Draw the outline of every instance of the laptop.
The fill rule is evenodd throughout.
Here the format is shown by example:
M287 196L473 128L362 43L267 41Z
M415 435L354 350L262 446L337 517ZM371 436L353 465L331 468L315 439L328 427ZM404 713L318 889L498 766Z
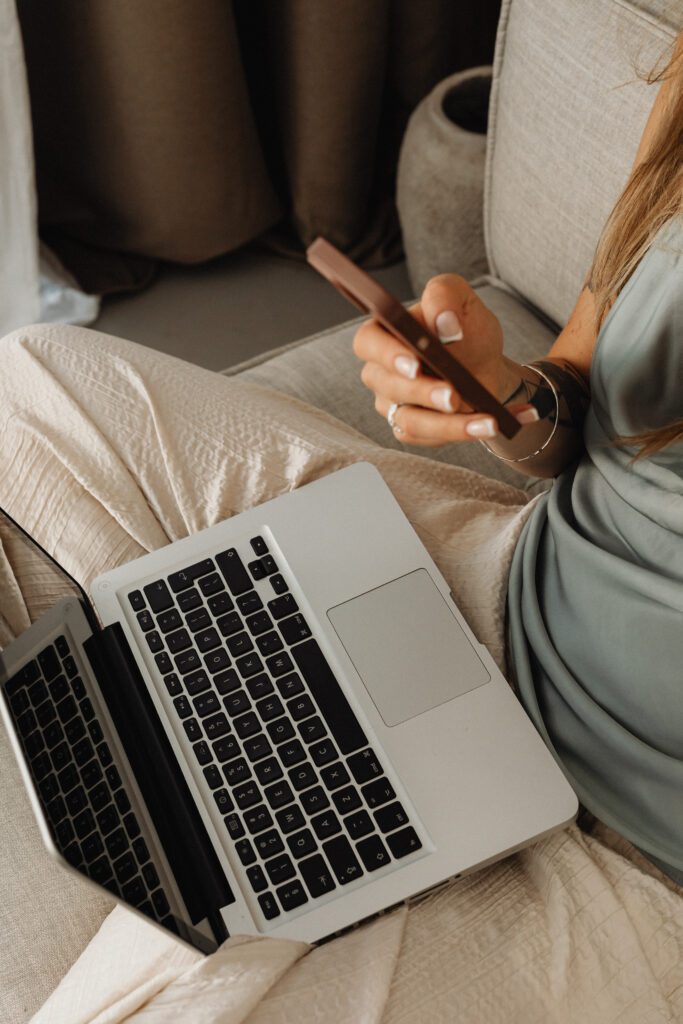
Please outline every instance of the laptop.
M485 647L479 643L458 609L446 583L375 467L360 462L106 573L93 581L90 598L75 584L0 654L0 708L46 848L57 861L191 946L208 954L232 934L270 935L316 943L462 874L493 862L571 823L579 807L575 795ZM5 516L3 534L32 542Z

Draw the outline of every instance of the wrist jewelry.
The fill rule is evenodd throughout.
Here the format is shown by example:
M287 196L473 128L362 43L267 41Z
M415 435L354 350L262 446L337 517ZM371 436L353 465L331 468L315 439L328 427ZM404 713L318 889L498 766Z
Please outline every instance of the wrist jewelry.
M517 458L508 458L501 455L494 451L485 440L479 440L489 452L497 458L502 461L513 463L517 463L529 460L540 454L551 442L556 432L559 420L559 396L556 388L552 380L542 371L535 366L528 364L520 364L525 368L532 370L545 380L552 392L555 402L555 417L552 429L546 441L535 451L527 455Z

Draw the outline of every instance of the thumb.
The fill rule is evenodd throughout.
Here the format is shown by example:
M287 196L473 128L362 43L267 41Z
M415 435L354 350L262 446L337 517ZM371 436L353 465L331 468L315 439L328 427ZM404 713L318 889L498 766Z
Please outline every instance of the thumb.
M444 341L460 341L467 337L471 338L481 336L482 329L486 327L489 312L476 293L464 278L456 274L443 274L430 279L423 292L421 300L421 307L427 326Z

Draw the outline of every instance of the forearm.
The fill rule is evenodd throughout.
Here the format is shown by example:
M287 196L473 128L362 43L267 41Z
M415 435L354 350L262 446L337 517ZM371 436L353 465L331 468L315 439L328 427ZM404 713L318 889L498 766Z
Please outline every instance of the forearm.
M582 426L590 399L589 388L585 377L569 360L559 357L547 356L525 367L503 356L504 370L500 396L506 406L511 407L530 404L538 411L539 420L524 427L513 439L509 440L500 435L486 443L490 450L499 457L514 461L514 467L525 475L548 478L555 477L580 456L583 450ZM557 394L557 403L552 389L546 378L550 378ZM532 368L537 366L543 377Z

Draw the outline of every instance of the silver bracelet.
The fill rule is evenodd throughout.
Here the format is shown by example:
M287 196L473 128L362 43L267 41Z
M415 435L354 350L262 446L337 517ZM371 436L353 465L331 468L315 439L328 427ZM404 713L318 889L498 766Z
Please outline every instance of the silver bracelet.
M523 368L531 369L546 381L552 391L555 401L555 420L550 434L542 446L535 451L525 456L518 458L507 458L497 453L489 447L488 443L484 440L480 438L480 443L493 455L500 460L511 463L517 463L529 460L540 454L551 442L556 432L559 420L559 396L556 387L550 378L542 371L535 366L528 364L521 364Z

